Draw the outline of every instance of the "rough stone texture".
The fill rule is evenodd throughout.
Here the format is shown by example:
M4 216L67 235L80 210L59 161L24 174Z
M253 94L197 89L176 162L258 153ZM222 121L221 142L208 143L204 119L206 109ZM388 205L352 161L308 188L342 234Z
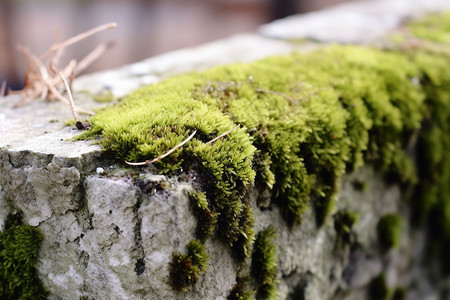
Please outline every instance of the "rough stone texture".
M79 131L63 125L63 121L71 118L70 109L58 102L34 102L18 108L12 108L18 97L7 96L0 104L0 231L10 210L23 210L24 222L41 229L45 237L39 254L38 273L45 286L51 293L50 299L78 299L85 297L96 299L225 299L236 281L236 275L249 273L249 261L242 265L236 263L228 246L215 239L207 240L206 245L210 258L209 269L188 293L174 293L168 283L168 265L173 251L185 252L185 246L194 236L196 222L186 194L193 188L186 176L170 178L149 173L128 174L114 166L114 161L103 155L99 146L90 141L70 141ZM360 213L360 219L353 229L360 250L350 252L348 247L335 252L336 234L331 216L323 227L317 228L312 209L305 213L303 225L289 228L281 218L277 207L263 211L256 207L257 190L249 195L254 210L256 233L271 224L277 226L278 288L280 299L366 299L366 284L384 268L390 287L412 286L407 299L438 299L437 284L424 278L430 278L420 264L410 264L422 256L424 233L411 230L404 221L400 248L385 254L381 254L377 241L376 225L380 217L388 213L399 212L408 219L408 211L402 204L398 186L388 186L369 165L343 177L337 209ZM207 68L214 65L239 61L248 61L271 55L286 53L298 49L300 45L251 34L246 34L195 48L173 52L116 70L82 77L75 84L75 99L80 106L91 109L102 106L93 102L87 94L110 91L119 98L140 85L156 82L170 75ZM448 6L450 1L369 1L348 4L317 13L281 20L260 28L265 36L290 39L305 38L328 42L370 42L395 27L403 20L420 12L437 10ZM352 183L356 180L363 181L367 187L361 191L355 190ZM301 50L308 50L312 44L303 44ZM362 19L365 27L357 29ZM340 23L338 27L333 26L331 21Z

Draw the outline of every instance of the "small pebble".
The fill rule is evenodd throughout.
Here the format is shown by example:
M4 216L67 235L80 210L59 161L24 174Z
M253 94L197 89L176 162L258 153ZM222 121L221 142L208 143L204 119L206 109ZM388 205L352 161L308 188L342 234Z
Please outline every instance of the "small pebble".
M97 167L96 170L97 174L103 174L105 170L101 167Z

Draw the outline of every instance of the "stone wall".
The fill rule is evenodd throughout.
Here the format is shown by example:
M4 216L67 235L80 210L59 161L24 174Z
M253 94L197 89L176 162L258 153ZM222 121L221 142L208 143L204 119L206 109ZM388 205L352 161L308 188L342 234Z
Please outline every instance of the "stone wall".
M72 117L69 108L59 103L37 101L14 109L18 97L8 96L0 102L0 229L5 231L7 215L21 211L23 223L38 228L44 235L37 259L37 274L52 299L226 299L236 284L251 273L251 260L238 261L225 243L216 237L208 238L205 243L210 268L200 275L198 281L183 292L175 292L169 278L169 268L174 252L186 253L186 245L196 237L197 217L188 194L199 189L195 173L183 173L179 175L158 175L153 168L124 169L122 164L105 152L93 141L72 141L79 131L62 123ZM303 215L302 225L288 226L277 205L262 210L257 205L257 198L271 196L254 188L246 195L254 213L256 233L264 231L271 225L278 231L274 241L277 263L276 276L277 298L282 299L364 299L382 292L385 283L396 297L401 297L406 288L407 299L448 299L450 280L439 276L432 263L423 263L426 235L425 229L412 229L409 224L410 214L409 205L403 201L407 192L397 184L390 184L374 166L367 165L343 176L340 182L340 191L333 214L322 227L316 225L315 211L311 208ZM173 52L118 69L79 78L75 83L76 101L83 107L94 109L107 105L92 101L92 95L110 93L115 97L122 97L143 84L155 83L172 75L232 62L248 62L264 57L314 49L327 42L382 44L383 37L397 28L407 19L450 7L449 1L404 1L366 1L347 4L316 13L292 17L263 26L258 33L240 35L195 48ZM403 218L398 227L400 239L393 249L388 251L379 237L382 220L398 215ZM250 289L259 284L248 279ZM309 39L299 44L295 39ZM359 217L352 219L351 212Z

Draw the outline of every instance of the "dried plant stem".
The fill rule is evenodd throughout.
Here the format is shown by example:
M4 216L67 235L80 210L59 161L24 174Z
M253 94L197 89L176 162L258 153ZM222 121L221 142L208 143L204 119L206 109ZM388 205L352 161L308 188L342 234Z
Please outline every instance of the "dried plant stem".
M125 162L126 164L134 166L146 165L147 164L153 163L162 159L166 157L181 147L191 139L192 139L195 134L196 134L197 130L195 130L189 137L179 144L174 147L164 154L155 158L151 160L148 160L143 162L133 163L126 161Z
M268 93L281 96L284 97L293 103L295 104L298 102L295 99L283 93L269 90L259 88L258 91L266 93Z
M28 59L32 62L32 64L38 67L40 73L41 79L46 85L41 87L41 98L46 99L48 95L49 90L57 99L66 104L70 105L72 109L75 109L81 113L92 115L94 114L94 112L77 107L63 96L61 94L55 87L59 82L59 80L50 78L49 74L47 70L40 60L34 55L25 47L19 45L18 49L25 54ZM64 71L66 72L68 71L72 72L76 64L71 61ZM62 81L65 82L64 77L61 77ZM71 96L70 92L67 93ZM53 65L52 68L56 68ZM69 89L65 88L69 91Z
M75 109L74 103L71 91L69 86L62 72L60 70L59 74L65 86L67 93L69 97L70 105L72 113L74 117L75 121L77 121L77 113Z
M41 60L44 59L53 53L58 51L69 46L94 34L104 30L113 28L117 27L117 23L112 22L114 23L109 23L96 27L85 32L79 34L61 43L55 44L45 53L40 57Z
M107 29L116 27L117 23L109 23L97 27L77 35L62 42L58 37L58 42L52 46L42 55L38 57L31 53L28 48L20 45L16 48L25 55L29 65L25 78L25 87L20 91L10 93L15 94L20 94L22 99L14 106L19 106L29 102L35 98L39 97L44 100L49 100L53 97L64 103L70 105L73 115L77 120L77 112L93 115L94 112L76 107L73 102L73 98L71 92L71 87L67 82L66 78L71 77L70 84L72 84L74 77L84 70L108 48L108 44L101 44L96 48L78 64L76 60L72 59L66 67L59 67L59 62L64 52L65 48L94 34ZM70 99L67 99L60 93L65 88Z
M211 144L227 135L236 129L240 127L240 124L239 124L230 130L211 140L206 143L207 144Z
M108 49L108 45L105 43L103 43L99 45L92 51L83 59L79 62L74 71L74 75L78 75L79 74L83 71L93 62L98 58Z
M301 99L301 101L303 101L307 100L321 91L325 90L327 88L322 88L320 89L319 89L312 93L306 97Z

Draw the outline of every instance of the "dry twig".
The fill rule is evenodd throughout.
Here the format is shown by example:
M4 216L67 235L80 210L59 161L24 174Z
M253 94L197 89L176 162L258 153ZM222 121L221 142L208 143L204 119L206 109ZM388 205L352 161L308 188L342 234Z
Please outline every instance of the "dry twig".
M126 161L125 162L126 164L134 166L146 165L147 164L153 163L162 159L166 157L181 147L191 139L192 139L195 134L196 134L197 130L195 130L189 137L179 144L174 147L164 154L155 158L151 160L148 160L143 162L133 163Z
M206 143L207 144L211 144L218 140L218 139L222 138L230 133L239 127L240 127L240 124L239 124L230 130L211 140Z
M298 102L295 99L283 93L269 90L259 88L258 91L261 92L268 93L281 96L284 97L293 103L295 104Z
M74 103L71 91L69 86L62 72L59 72L59 74L61 78L64 83L67 93L69 97L70 105L75 121L77 121L77 113L75 109Z
M320 88L309 95L301 99L301 101L305 101L307 100L318 93L326 89L327 88Z
M38 58L25 47L19 45L18 50L23 52L29 64L26 75L25 86L22 91L13 91L12 94L20 94L22 99L16 106L27 103L39 96L45 100L56 99L71 106L72 112L76 117L77 113L91 114L95 114L91 111L79 108L74 105L69 85L66 80L67 76L71 78L71 84L73 79L96 59L102 55L107 48L107 44L101 44L90 53L79 63L75 60L71 60L67 66L63 68L58 67L60 60L66 48L94 34L107 29L116 27L117 23L109 23L97 27L77 35L62 42L59 42L53 45L42 55ZM70 99L67 99L59 92L65 88Z

